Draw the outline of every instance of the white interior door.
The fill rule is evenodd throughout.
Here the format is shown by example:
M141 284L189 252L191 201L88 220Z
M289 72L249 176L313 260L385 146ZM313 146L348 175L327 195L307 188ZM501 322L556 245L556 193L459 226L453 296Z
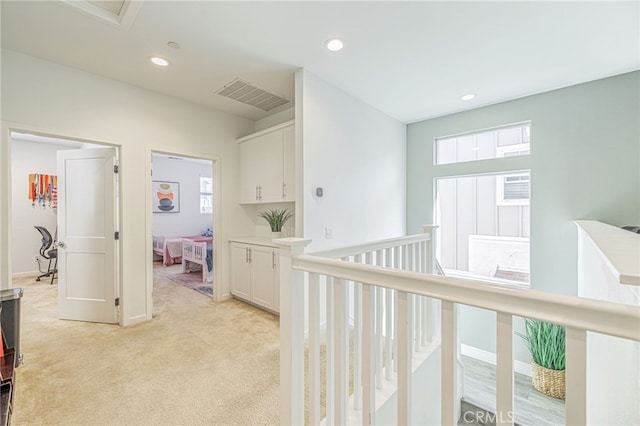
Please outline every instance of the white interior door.
M64 150L57 153L58 187L58 316L63 319L108 323L117 323L117 283L116 262L117 242L115 238L116 226L116 174L114 168L116 161L116 148L100 148L98 149Z

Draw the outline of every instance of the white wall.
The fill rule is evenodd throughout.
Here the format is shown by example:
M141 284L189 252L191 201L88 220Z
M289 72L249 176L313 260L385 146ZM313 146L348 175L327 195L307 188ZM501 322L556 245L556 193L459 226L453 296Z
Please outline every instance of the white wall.
M12 275L31 274L38 272L38 265L35 260L41 246L41 234L33 227L36 225L45 226L54 237L57 224L56 210L49 207L32 206L32 202L28 197L28 175L33 173L57 175L56 154L58 150L69 149L69 147L55 144L30 142L22 140L14 140L12 144L11 190L12 212L11 237L12 249ZM45 269L48 263L43 263Z
M204 164L187 159L175 159L154 155L152 160L153 174L153 180L175 182L179 183L180 212L153 213L153 234L174 237L201 235L203 231L209 228L213 229L212 214L202 214L199 209L200 197L200 177L212 177L212 164ZM155 194L151 194L152 200Z
M297 141L302 144L301 158L303 181L298 199L302 201L304 238L312 239L310 250L403 235L405 231L405 178L406 174L405 125L332 86L305 70L299 70L296 74L296 121ZM316 198L313 194L313 189L320 185L325 192L323 198ZM325 228L331 228L333 239L325 239Z
M414 363L411 394L412 398L411 405L412 403L412 425L431 425L435 426L442 425L441 418L441 351L439 345L417 368ZM393 394L376 412L375 424L393 426L398 424L397 417L397 390Z
M8 135L10 129L23 129L53 135L120 146L121 254L121 300L122 324L128 324L151 319L152 260L151 243L152 215L150 206L151 172L151 151L170 152L198 158L218 159L220 167L220 217L215 218L224 226L216 226L219 246L215 262L221 266L216 282L220 283L223 294L228 294L229 260L228 236L240 234L252 221L239 206L239 150L234 139L253 131L253 122L75 69L7 50L2 50L2 88L1 92L2 118L0 162L0 281L3 288L11 285L9 228L10 220L9 152Z
M433 220L433 180L441 174L454 175L486 172L482 161L448 165L444 170L433 167L433 144L436 137L531 120L531 156L503 158L504 169L531 169L531 249L531 287L538 290L577 295L577 236L573 221L577 219L596 219L619 226L640 224L640 71L625 74L460 113L410 124L407 131L408 182L407 223L409 231ZM467 317L463 314L462 342L493 353L495 345L495 314L485 313L478 317Z
M595 425L640 425L640 372L638 368L640 364L640 343L588 331L586 352L587 372L587 423ZM615 268L621 261L617 257L633 252L640 244L640 236L602 224L587 224L585 229L579 223L578 227L579 277L579 296L635 306L640 306L640 287L620 283L620 271ZM630 255L628 264L640 264L640 260ZM592 238L599 238L597 245ZM610 252L605 252L606 248L611 248ZM591 229L593 234L588 233L587 229Z
M258 214L261 212L273 209L277 209L279 210L286 209L291 212L295 212L295 202L284 202L282 203L246 204L242 205L242 207L245 212L253 221L253 226L245 229L243 234L237 236L253 236L267 238L271 238L272 234L271 229L269 225L264 218L259 217ZM295 228L296 218L294 215L282 229L282 237L295 237Z

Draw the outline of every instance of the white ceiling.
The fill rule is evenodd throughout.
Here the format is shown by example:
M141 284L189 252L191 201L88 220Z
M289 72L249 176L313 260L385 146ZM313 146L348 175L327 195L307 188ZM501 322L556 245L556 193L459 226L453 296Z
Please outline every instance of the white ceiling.
M42 1L1 1L2 47L33 55L255 120L271 114L215 94L216 90L237 78L294 101L294 72L301 67L402 122L411 122L640 69L640 10L638 1L616 2L539 2L527 1L505 2L361 2L272 2L162 1L126 2L121 15L108 22L59 0ZM329 52L322 44L333 35L343 38L346 47L340 52ZM146 59L152 55L165 56L172 64L166 68L155 67ZM469 92L478 93L474 101L462 102L459 96ZM178 42L180 49L169 48L168 41Z

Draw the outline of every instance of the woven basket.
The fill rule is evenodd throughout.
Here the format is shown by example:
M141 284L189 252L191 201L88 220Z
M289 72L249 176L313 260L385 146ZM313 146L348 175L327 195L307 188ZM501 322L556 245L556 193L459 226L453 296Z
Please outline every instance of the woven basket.
M532 361L533 387L540 392L551 397L559 399L565 399L565 370L552 370L541 366Z

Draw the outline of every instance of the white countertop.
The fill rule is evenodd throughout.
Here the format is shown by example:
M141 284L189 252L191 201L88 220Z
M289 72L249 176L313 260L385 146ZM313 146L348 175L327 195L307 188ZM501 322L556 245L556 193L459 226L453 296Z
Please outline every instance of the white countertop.
M246 237L234 237L229 239L230 242L235 242L239 243L257 245L277 248L277 246L273 243L273 239L269 237L264 237L248 236Z
M608 262L612 270L619 278L619 283L640 286L640 234L632 232L594 220L580 220L575 222L578 227L590 238Z

